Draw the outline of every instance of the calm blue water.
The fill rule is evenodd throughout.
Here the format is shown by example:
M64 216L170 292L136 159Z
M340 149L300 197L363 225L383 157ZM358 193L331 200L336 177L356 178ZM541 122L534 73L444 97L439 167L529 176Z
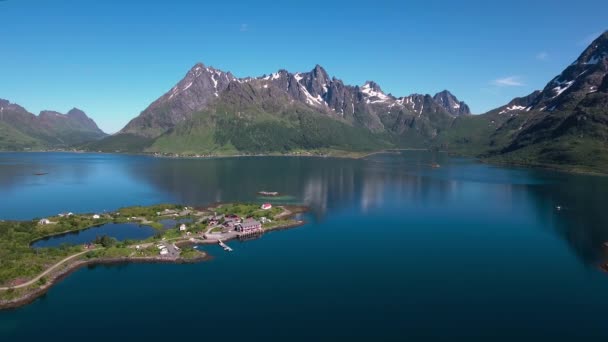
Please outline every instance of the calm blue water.
M54 236L34 242L32 245L33 248L57 247L63 244L67 244L72 245L89 243L94 241L98 237L106 235L114 238L119 241L130 240L142 240L152 236L157 232L152 227L139 225L134 223L109 223L100 226L87 229L81 231L68 233Z
M608 241L607 178L563 174L538 170L492 167L472 160L422 152L397 154L377 155L365 160L298 158L255 158L196 160L157 159L138 156L83 154L0 154L0 219L41 217L63 211L99 212L129 205L174 202L197 206L219 201L255 201L259 190L278 191L312 207L305 227L270 233L255 241L228 243L235 251L229 254L214 246L204 248L214 256L212 261L190 265L128 265L80 269L53 288L45 297L26 307L0 313L0 336L8 340L77 339L173 340L177 338L240 340L350 340L513 341L536 340L566 341L607 340L608 276L597 267L607 260L603 242ZM427 167L430 161L442 164L438 170ZM45 176L33 176L39 171L50 172Z

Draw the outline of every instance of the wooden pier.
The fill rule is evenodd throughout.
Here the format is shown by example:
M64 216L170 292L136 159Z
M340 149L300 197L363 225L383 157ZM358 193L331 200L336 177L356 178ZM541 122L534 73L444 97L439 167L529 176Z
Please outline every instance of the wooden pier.
M247 232L241 232L237 233L237 237L240 238L258 237L264 233L265 232L261 229L258 229L260 230L256 230Z
M221 240L218 240L218 244L226 251L230 252L234 250L233 249L227 245Z

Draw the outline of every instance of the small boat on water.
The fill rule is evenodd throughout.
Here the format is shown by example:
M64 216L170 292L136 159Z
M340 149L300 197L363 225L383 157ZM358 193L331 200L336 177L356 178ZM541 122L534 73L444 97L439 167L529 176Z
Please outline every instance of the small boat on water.
M279 196L280 194L278 192L270 191L259 191L257 194L264 196Z
M37 172L39 173L34 173L34 175L39 176L46 175L49 173L47 172Z

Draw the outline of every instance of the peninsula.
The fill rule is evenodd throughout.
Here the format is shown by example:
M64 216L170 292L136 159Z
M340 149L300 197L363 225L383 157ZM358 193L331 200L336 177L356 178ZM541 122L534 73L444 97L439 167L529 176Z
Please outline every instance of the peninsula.
M232 239L258 236L272 230L283 229L302 225L303 221L296 219L296 214L305 212L308 208L296 206L274 206L270 203L257 204L245 203L224 203L201 208L169 204L128 207L109 213L76 214L69 212L50 217L23 221L0 221L0 309L12 308L28 304L46 292L51 286L77 269L86 265L134 262L161 263L183 263L203 261L209 257L206 252L197 249L199 245L220 243L227 250L232 250L223 243ZM151 236L139 239L124 239L120 241L113 236L104 233L103 228L115 226L120 229L142 230L138 234L149 231ZM89 242L69 243L70 238L90 230L97 234ZM55 241L59 242L68 241L48 248L43 242Z

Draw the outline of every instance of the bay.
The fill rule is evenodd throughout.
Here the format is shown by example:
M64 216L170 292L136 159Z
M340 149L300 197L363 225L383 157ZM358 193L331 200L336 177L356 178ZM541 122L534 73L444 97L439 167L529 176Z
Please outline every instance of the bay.
M111 211L123 206L174 203L197 206L216 202L269 201L256 195L259 190L277 191L293 202L311 206L303 227L266 234L258 240L228 243L235 251L229 254L214 246L201 246L214 257L210 261L188 265L141 264L82 268L55 286L42 298L23 308L0 312L0 337L24 340L85 338L92 341L118 337L132 340L188 338L204 339L329 340L425 340L508 341L528 339L563 341L607 338L608 275L597 266L607 260L603 243L608 241L608 211L605 207L608 178L520 168L497 167L440 153L408 151L374 155L362 160L326 158L262 157L202 159L166 159L132 155L51 153L0 153L0 219L33 219L70 211L75 213Z

